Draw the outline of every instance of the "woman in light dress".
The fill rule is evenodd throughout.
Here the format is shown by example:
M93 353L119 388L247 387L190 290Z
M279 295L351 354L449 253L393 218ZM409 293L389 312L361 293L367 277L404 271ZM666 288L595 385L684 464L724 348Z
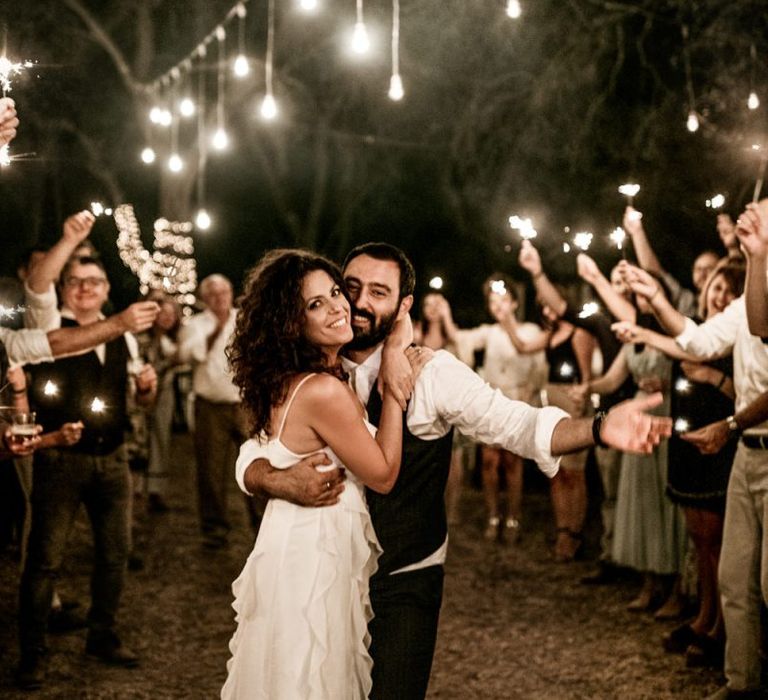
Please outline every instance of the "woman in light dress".
M333 465L347 468L345 487L336 506L305 508L277 498L269 500L254 548L233 587L237 628L230 642L231 657L221 698L278 700L367 698L371 688L367 625L371 615L368 586L380 550L366 506L363 486L386 494L398 477L402 447L402 412L396 400L385 390L378 433L365 419L365 411L346 382L338 351L352 339L349 303L339 269L332 262L303 250L275 250L266 255L248 277L229 354L236 382L251 416L254 438L243 445L239 461L266 457L274 468L287 469L312 452L324 451ZM418 364L417 352L406 353Z

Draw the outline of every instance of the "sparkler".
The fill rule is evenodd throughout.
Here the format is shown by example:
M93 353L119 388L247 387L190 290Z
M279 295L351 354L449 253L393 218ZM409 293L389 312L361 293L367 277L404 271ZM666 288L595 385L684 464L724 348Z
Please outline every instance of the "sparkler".
M98 397L94 397L91 403L90 407L91 413L99 414L104 412L106 408L106 404L102 399Z
M768 154L767 149L763 148L761 144L756 143L752 145L751 150L760 154L757 177L753 194L753 202L756 203L759 199L762 189L764 181L766 165L768 162Z
M609 236L610 240L616 245L618 250L622 252L622 257L626 260L626 251L624 245L627 235L625 231L622 227L617 227Z
M43 393L45 396L52 397L57 395L59 390L57 384L50 380L47 380L43 388Z
M558 370L558 374L560 378L571 380L575 377L575 369L573 365L567 362L563 362L560 366Z
M505 283L503 280L493 280L490 284L490 288L491 292L500 295L506 295L507 291Z
M2 97L6 97L7 93L11 91L11 77L19 74L24 70L34 65L32 61L16 62L12 62L7 56L3 47L3 53L0 57L0 86L2 89ZM10 149L8 144L4 144L0 149L0 167L8 167L11 163Z
M584 231L575 233L573 240L573 245L578 248L583 252L587 252L591 245L593 239L593 235L591 232Z
M581 310L577 316L581 319L585 319L590 317L595 314L599 311L599 305L595 302L588 302L583 305Z
M24 312L26 307L19 305L10 307L0 304L0 319L13 319L16 315Z
M619 186L618 191L620 194L624 195L628 198L628 202L629 206L633 206L633 199L639 192L641 188L639 184L631 183L627 183Z
M707 208L718 209L722 208L725 203L725 197L721 194L715 194L711 199L707 199L705 203Z
M534 227L530 218L522 218L516 215L514 215L509 217L509 224L512 229L518 230L521 239L526 240L530 240L537 237L537 232Z
M690 422L686 418L680 417L675 420L674 424L674 428L675 432L680 433L687 432L690 428Z
M692 385L690 381L683 377L681 377L676 380L675 385L675 391L680 394L687 394L692 390Z
M433 290L442 290L444 283L443 279L439 276L434 276L436 277L431 278L429 282L429 288ZM502 284L503 286L503 281Z

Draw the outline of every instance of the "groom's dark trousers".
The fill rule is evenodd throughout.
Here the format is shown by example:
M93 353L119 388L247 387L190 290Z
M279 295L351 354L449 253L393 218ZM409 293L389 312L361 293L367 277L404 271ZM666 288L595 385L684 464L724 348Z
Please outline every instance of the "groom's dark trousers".
M423 440L411 434L405 421L403 431L403 455L399 477L391 492L385 496L367 490L367 499L373 525L383 550L377 571L370 581L371 600L374 616L369 625L371 636L370 654L373 660L371 700L421 700L425 697L433 658L443 586L443 568L441 564L395 573L391 573L423 562L440 549L447 537L444 495L451 457L452 431L437 439ZM378 424L381 406L379 392L373 389L367 408L370 422Z

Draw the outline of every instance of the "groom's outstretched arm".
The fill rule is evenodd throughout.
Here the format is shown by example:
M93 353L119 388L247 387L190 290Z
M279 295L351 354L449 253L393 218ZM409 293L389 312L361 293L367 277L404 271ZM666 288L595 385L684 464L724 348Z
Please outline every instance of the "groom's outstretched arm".
M316 467L331 464L326 454L320 452L309 456L287 469L276 469L265 459L261 458L250 461L243 474L241 486L246 492L286 500L301 506L312 507L322 507L336 504L344 488L343 482L345 478L344 470L336 468L329 471L318 471Z

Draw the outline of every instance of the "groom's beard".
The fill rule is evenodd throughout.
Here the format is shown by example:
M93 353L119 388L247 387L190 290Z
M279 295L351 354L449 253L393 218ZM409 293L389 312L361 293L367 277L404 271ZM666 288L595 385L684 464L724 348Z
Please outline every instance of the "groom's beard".
M396 321L397 309L388 315L381 317L378 322L372 313L358 309L352 305L352 315L363 317L369 321L367 328L359 328L352 324L354 336L352 340L345 347L350 350L365 350L375 346L384 340L390 333Z

